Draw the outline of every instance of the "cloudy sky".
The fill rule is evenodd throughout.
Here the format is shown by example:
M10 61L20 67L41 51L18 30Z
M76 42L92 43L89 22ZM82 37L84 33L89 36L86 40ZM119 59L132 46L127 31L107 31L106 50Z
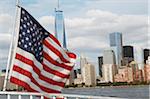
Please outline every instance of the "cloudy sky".
M148 0L60 0L60 7L64 12L66 29L68 44L68 49L74 51L78 56L82 54L87 57L88 61L95 65L97 69L98 62L97 64L97 57L102 55L102 50L109 47L109 33L116 32L121 32L123 35L123 45L129 45L138 46L144 48L150 48L148 43L148 39L150 36L148 33ZM11 38L13 30L13 25L15 21L15 4L16 0L0 0L0 70L6 68L6 66ZM20 0L20 5L24 7L30 13L49 31L54 34L54 9L57 5L57 0Z

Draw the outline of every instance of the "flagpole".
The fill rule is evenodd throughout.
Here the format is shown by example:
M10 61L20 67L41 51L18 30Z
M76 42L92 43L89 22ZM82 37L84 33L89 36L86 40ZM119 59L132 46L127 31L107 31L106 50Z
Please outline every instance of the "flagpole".
M9 69L12 62L12 56L14 52L13 50L13 46L15 37L16 30L17 18L18 14L19 0L16 0L16 4L15 17L15 21L13 25L13 30L12 34L11 43L10 45L8 59L7 64L5 77L3 87L3 91L6 91L6 88L8 80Z

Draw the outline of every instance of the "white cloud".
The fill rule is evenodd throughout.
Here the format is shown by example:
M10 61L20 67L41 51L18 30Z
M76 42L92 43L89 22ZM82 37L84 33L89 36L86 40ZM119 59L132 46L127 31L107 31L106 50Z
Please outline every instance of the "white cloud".
M8 34L4 33L0 33L0 38L1 36L0 41L0 67L1 65L0 69L1 69L4 68L2 69L6 68L7 59L10 45L11 35L7 33Z
M54 24L54 16L44 16L40 18L39 21L40 22L44 25Z
M2 33L6 32L4 33L10 33L12 30L12 16L6 13L2 13L1 15L0 13L0 33L4 32Z
M93 19L89 18L84 18L86 19L82 18L74 18L72 19L66 19L65 22L67 27L70 28L77 28L82 27L82 28L91 26L92 24Z
M109 39L108 37L110 32L118 32L118 31L123 33L124 40L124 44L133 44L133 42L135 42L140 45L145 43L147 38L148 31L146 30L148 29L147 16L141 15L119 15L111 12L99 10L98 9L94 9L86 12L84 17L80 17L68 18L65 19L66 29L66 30L68 37L68 42L69 48L74 49L80 49L82 52L82 49L88 48L92 49L93 51L98 50L109 45ZM53 26L54 24L54 17L52 16L45 16L41 18L40 17L40 22L44 24L46 26ZM137 42L137 41L141 41L142 42ZM86 50L89 51L88 49Z

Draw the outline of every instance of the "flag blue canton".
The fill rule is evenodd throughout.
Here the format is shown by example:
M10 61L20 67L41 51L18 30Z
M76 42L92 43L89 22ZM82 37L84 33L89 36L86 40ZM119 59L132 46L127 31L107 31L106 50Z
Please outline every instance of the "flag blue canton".
M41 62L43 61L43 44L42 44L44 39L47 37L48 37L49 33L33 18L26 10L22 8L21 13L20 25L19 34L18 47L19 47L24 50L28 52L33 54L38 61Z

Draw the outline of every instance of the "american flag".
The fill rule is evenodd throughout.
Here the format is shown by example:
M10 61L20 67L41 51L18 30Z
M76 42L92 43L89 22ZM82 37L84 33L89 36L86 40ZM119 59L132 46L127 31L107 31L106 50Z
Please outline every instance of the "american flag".
M76 55L67 51L64 50L61 46L58 40L51 34L47 31L29 14L24 8L20 7L20 21L18 39L17 45L14 62L13 61L13 66L10 78L10 81L20 86L22 86L27 90L31 92L50 93L60 93L65 84L66 81L69 77L70 72L74 66L74 62L76 58Z

